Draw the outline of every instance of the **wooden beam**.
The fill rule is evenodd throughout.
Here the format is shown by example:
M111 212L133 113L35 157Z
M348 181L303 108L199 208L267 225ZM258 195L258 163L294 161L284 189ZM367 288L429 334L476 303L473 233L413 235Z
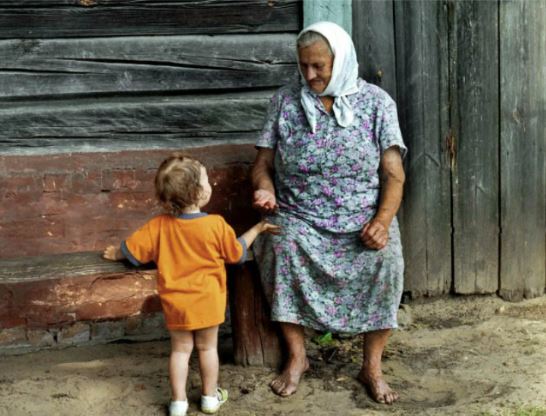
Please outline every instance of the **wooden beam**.
M23 0L19 1L3 0L0 3L0 38L14 38L37 39L67 37L176 35L201 34L297 32L301 27L302 11L301 0L266 1L262 0L211 1L205 0L159 2L142 0Z
M296 79L298 75L295 52L295 36L288 34L271 35L228 35L224 36L140 37L38 40L12 40L0 41L0 80L0 98L20 98L25 97L56 98L67 95L81 95L114 94L187 91L196 90L219 90L275 87Z
M270 320L270 310L262 288L258 269L254 261L250 261L241 266L228 266L229 299L230 301L231 321L233 334L234 360L236 364L247 366L265 366L273 368L281 367L283 357L280 336L280 329L277 323Z
M263 125L263 120L272 91L246 93L164 97L160 96L88 99L72 100L19 102L0 105L0 154L31 154L33 147L40 154L46 154L49 148L52 152L100 150L112 151L125 149L183 147L191 147L213 144L254 142Z

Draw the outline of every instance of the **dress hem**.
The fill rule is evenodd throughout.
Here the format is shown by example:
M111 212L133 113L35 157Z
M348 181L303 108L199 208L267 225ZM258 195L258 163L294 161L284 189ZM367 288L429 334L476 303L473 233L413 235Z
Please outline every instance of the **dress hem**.
M352 334L357 335L363 333L381 330L392 329L398 329L398 324L396 321L391 323L379 323L376 325L367 325L362 327L357 330L350 329L346 328L341 329L311 324L307 322L303 322L296 318L292 317L275 317L271 316L271 321L281 323L289 323L302 326L308 328L318 331L325 331L335 333Z

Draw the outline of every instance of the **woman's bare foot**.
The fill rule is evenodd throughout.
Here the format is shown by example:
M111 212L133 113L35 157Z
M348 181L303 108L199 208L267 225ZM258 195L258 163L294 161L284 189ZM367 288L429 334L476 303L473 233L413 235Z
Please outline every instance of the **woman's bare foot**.
M357 377L360 382L365 386L371 398L379 403L386 404L391 404L399 399L399 395L396 391L392 390L383 378L382 374L374 375L361 371Z
M283 397L289 396L295 393L299 384L301 377L309 369L309 363L307 357L300 358L294 357L289 359L282 373L270 383L270 386L275 393Z

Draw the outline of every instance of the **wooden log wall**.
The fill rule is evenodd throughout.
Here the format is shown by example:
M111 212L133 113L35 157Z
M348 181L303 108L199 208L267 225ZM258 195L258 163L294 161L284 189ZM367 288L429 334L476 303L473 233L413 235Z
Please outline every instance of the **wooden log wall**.
M119 239L150 216L150 204L126 204L116 188L109 183L110 171L120 178L130 178L133 194L146 201L154 199L146 181L151 179L158 160L173 149L196 149L197 153L215 157L224 151L224 159L210 166L212 175L238 178L239 198L249 198L245 175L254 156L253 145L262 126L269 99L276 88L298 77L294 40L302 25L302 0L243 0L237 1L205 0L185 0L164 2L135 0L70 0L10 1L0 0L0 199L0 212L5 214L0 220L0 258L100 249L105 243ZM247 221L245 214L231 216L233 207L250 206L247 199L220 206L217 201L233 198L231 187L217 187L211 205L232 219L236 228ZM102 214L109 212L123 218L123 228L118 226Z
M252 142L262 125L265 109L272 90L297 76L294 46L295 35L301 28L301 0L181 1L160 2L136 0L64 0L24 1L0 1L0 124L0 154L41 154L52 152L157 148L205 145L215 143Z
M361 74L367 80L383 87L396 99L404 138L409 150L406 162L407 181L403 206L400 213L406 264L406 290L417 296L431 296L452 292L460 294L498 293L506 299L518 299L543 295L546 287L546 173L545 163L546 121L546 4L532 0L488 2L459 0L398 2L393 1L353 0L353 36L359 57Z

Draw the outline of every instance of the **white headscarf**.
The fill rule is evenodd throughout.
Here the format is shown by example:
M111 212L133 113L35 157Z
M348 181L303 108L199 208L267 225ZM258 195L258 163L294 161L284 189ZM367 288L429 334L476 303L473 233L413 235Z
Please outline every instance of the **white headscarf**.
M342 28L336 24L331 22L324 21L312 24L301 31L298 38L305 32L311 31L319 33L327 39L334 56L334 61L331 79L326 88L319 96L334 96L333 112L337 122L340 126L345 127L351 125L354 119L354 113L347 96L358 91L357 83L358 75L358 65L355 48L350 35ZM317 94L310 89L300 69L300 73L302 80L301 101L309 124L313 133L315 133L316 127L316 111L314 102ZM299 54L298 56L298 68L299 66Z

